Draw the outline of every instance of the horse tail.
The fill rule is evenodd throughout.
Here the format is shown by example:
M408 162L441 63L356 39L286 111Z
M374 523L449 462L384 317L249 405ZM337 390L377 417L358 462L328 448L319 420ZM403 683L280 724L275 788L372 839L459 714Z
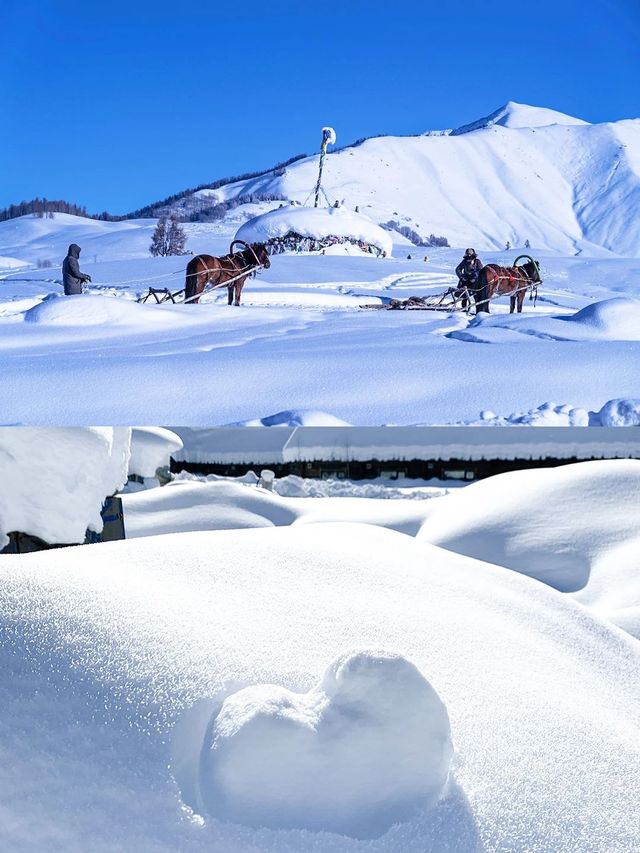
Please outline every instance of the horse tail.
M197 266L198 256L190 259L187 265L185 281L185 299L189 299L195 295L197 291L198 275Z

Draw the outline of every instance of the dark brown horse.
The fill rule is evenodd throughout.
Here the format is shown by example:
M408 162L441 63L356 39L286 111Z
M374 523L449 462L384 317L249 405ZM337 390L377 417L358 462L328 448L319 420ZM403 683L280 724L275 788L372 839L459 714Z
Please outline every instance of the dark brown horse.
M250 274L258 267L270 268L270 263L266 246L260 243L248 244L240 240L234 240L230 247L230 253L222 257L216 257L208 255L198 255L191 259L187 265L185 287L185 301L189 304L197 303L205 287L210 284L214 288L228 285L228 304L240 305L240 299L243 286ZM235 244L245 246L241 251L233 252Z
M480 272L477 287L472 290L476 305L476 313L483 311L490 313L490 300L499 295L510 295L510 313L517 309L520 314L527 290L531 289L533 299L533 289L542 281L538 262L527 255L521 255L514 261L514 265L510 267L502 267L494 264L485 265ZM525 263L518 265L520 259L526 259Z

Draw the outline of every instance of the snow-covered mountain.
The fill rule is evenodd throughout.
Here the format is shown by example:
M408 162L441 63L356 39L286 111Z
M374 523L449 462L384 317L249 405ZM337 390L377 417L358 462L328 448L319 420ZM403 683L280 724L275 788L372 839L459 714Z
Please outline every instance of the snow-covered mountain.
M507 241L519 247L528 239L533 247L554 249L564 253L609 251L626 256L640 255L640 118L594 125L553 110L510 102L487 117L454 130L411 137L382 136L328 154L323 183L330 201L337 199L383 223L393 220L427 237L432 233L447 237L452 246L474 245L484 250L504 247ZM317 175L317 159L314 155L254 178L231 183L214 190L201 190L179 201L178 207L205 200L213 204L253 194L275 195L303 202L309 197Z

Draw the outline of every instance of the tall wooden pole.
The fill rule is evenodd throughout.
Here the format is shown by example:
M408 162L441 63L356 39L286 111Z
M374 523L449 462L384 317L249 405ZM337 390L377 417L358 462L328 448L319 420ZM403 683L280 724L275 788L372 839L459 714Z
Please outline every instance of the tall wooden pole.
M315 189L315 198L314 207L318 207L319 203L322 177L327 147L327 145L335 143L335 133L332 128L326 127L322 130L323 134L320 152L318 177Z

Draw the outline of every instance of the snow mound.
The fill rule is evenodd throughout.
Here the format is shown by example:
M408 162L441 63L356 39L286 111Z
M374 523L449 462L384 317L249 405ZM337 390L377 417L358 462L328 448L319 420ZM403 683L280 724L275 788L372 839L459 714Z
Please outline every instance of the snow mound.
M0 270L14 269L28 266L28 262L14 257L0 256Z
M483 410L478 420L464 423L468 426L473 425L498 426L515 426L522 425L546 427L555 426L580 427L589 426L590 422L589 412L585 409L567 404L557 404L553 402L546 402L525 412L515 413L503 416L498 415L489 410Z
M281 238L290 233L298 234L304 237L320 239L330 236L349 238L373 245L390 257L393 246L390 234L365 216L342 207L317 208L295 205L287 205L249 220L238 231L235 238L249 242L267 242L275 238Z
M274 491L282 497L324 498L329 497L351 497L371 499L400 500L426 500L446 494L448 489L434 486L425 481L419 486L415 480L402 481L406 484L399 487L395 481L392 486L389 480L377 481L353 481L346 479L328 479L306 478L295 475L287 475L275 480Z
M570 316L557 318L569 323L574 323L597 333L598 337L614 340L640 340L640 300L623 297L614 298L592 303Z
M156 427L133 427L131 435L131 453L129 465L129 473L138 475L142 477L154 477L158 468L169 465L171 455L175 452L182 449L183 443L179 436L167 429Z
M615 399L607 402L596 415L601 426L619 427L640 426L640 399Z
M410 818L421 808L433 806L445 791L453 750L447 710L433 688L414 665L401 656L378 652L359 652L339 657L328 669L321 683L307 693L295 693L277 685L258 685L245 688L226 698L211 722L203 749L200 778L202 800L209 814L243 825L322 830L359 837L381 836L393 824Z
M0 848L22 853L60 849L66 853L127 851L205 853L390 853L530 851L637 851L640 792L637 784L640 645L565 596L522 575L475 561L372 525L335 524L174 535L0 559L0 677L2 732ZM298 830L253 829L208 817L199 820L179 806L171 757L177 726L204 697L217 702L248 685L278 684L298 694L311 690L328 663L351 648L392 649L426 674L447 707L459 761L444 797L431 809L393 827L377 842ZM208 704L196 742L200 749L215 708Z
M257 528L292 524L300 514L278 496L261 489L249 488L243 483L224 480L213 480L208 482L177 480L163 488L146 490L122 496L126 522L127 538L196 530Z
M254 418L229 424L226 426L251 427L262 426L266 427L281 426L287 427L308 426L328 426L351 426L348 423L329 413L317 410L286 410L261 418Z
M557 468L516 471L495 476L448 495L426 507L434 507L418 535L435 545L531 576L561 591L576 591L587 587L594 566L613 548L636 536L640 526L640 460L611 460L580 463Z
M516 412L502 416L490 410L482 410L478 419L462 421L460 425L471 426L500 426L587 427L621 427L640 426L640 400L620 398L608 401L597 411L592 411L566 403L546 402L525 412Z
M476 130L496 125L504 127L517 129L522 128L535 128L556 125L587 125L588 122L549 108L537 107L510 101L489 115L452 131L450 135L461 135Z
M58 294L49 294L43 301L25 312L23 319L27 322L48 325L72 326L77 325L88 326L109 324L130 325L139 325L143 323L165 324L174 325L177 319L175 311L167 311L164 306L150 306L139 304L133 300L90 294L85 294L74 296L62 296Z
M18 531L38 537L51 544L83 543L87 528L98 533L102 530L101 510L104 499L126 483L130 448L130 429L125 427L103 428L38 428L22 427L0 429L0 550L8 543L7 533Z

